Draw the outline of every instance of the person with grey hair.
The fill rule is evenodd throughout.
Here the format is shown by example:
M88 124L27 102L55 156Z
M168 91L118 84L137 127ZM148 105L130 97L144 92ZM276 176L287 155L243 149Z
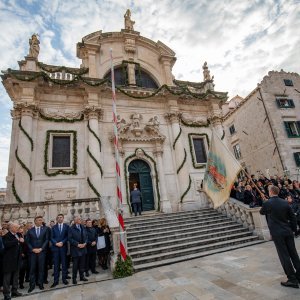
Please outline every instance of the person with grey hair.
M268 188L270 198L264 202L260 211L260 214L268 216L268 226L279 257L280 261L288 279L286 282L281 282L281 285L286 287L299 288L300 276L300 260L295 246L294 235L297 231L297 225L296 218L292 210L287 201L277 196L279 193L279 188L271 184Z
M11 297L18 297L23 295L17 291L18 287L19 271L21 264L21 257L22 251L21 244L24 243L24 239L18 236L19 224L14 223L9 221L8 228L8 232L3 238L4 251L3 256L3 294L5 300L11 299ZM10 289L10 284L12 286Z

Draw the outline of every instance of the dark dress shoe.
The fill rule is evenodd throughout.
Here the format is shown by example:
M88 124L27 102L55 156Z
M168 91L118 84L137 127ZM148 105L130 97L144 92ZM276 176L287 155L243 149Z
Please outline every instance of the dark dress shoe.
M11 296L12 298L19 297L23 296L23 294L17 291L16 292L12 292Z
M89 272L85 272L86 277L89 277L90 276Z
M84 277L79 279L81 280L79 281L84 281L84 282L88 281L88 279Z
M20 289L24 289L24 285L20 284L19 287Z
M76 280L73 279L72 283L76 285L77 284L77 280L75 279Z
M92 274L99 274L99 272L97 271L93 271Z
M39 285L39 289L42 290L44 290L44 286L43 285Z
M30 286L28 290L28 293L30 293L36 288L34 286Z
M295 288L299 288L299 286L297 282L291 281L287 280L289 281L283 282L281 282L281 285L287 287Z
M64 285L68 285L70 283L66 280L64 280L63 283Z
M59 284L57 283L53 283L50 288L53 288Z
M66 279L71 279L71 277L69 276L67 276Z

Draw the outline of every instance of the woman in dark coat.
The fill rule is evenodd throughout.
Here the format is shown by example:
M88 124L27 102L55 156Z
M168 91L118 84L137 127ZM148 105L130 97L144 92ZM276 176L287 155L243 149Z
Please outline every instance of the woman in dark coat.
M107 226L107 222L105 218L101 218L98 225L98 236L104 236L105 240L105 247L101 249L98 249L97 252L99 263L99 264L104 270L108 268L107 265L108 261L109 253L111 249L111 245L110 238L111 232L108 225Z
M28 269L28 248L26 243L22 243L21 246L21 264L19 272L19 287L20 289L24 289L24 286L25 276ZM25 228L24 226L20 226L20 228L18 232L18 236L24 239L25 237L26 231L25 233ZM29 275L30 274L27 274L27 278Z

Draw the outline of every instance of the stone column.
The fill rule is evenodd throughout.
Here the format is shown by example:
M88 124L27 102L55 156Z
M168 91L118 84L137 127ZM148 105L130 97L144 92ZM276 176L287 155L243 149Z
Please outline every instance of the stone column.
M102 109L94 107L85 107L85 114L90 128L88 128L88 147L89 151L94 158L101 166L103 172L103 166L101 165L100 158L101 159L99 142L96 136L100 139L98 126L99 126L98 120ZM90 155L87 152L88 166L88 176L90 181L101 196L102 188L102 178L100 169ZM91 198L95 196L94 192L90 188L90 192Z
M88 51L89 68L89 77L95 78L97 77L97 73L96 58L96 52L95 50L92 50Z
M22 162L28 169L33 176L33 172L31 167L32 155L32 150L30 141L23 131L19 127L18 137L18 141L14 151L16 161L14 177L15 177L15 188L17 193L23 202L29 202L33 201L31 193L31 182L32 180L27 172L16 159L16 151L19 158ZM27 134L32 138L32 126L33 116L36 110L34 105L19 105L15 108L21 112L21 123L22 127Z
M216 132L220 138L223 136L222 116L222 112L221 109L217 103L212 103L211 106L211 110L209 120L211 123Z
M127 67L128 77L128 81L129 85L136 85L135 70L135 64L131 63L128 63Z
M158 177L159 181L160 195L161 199L160 200L160 211L161 211L165 213L171 213L172 211L171 204L168 198L167 192L166 185L164 170L163 161L162 157L163 151L159 148L158 147L154 153L154 154L156 158L157 164Z
M189 172L187 163L184 157L188 155L188 150L184 146L182 139L183 134L179 135L180 131L179 118L180 114L177 112L172 112L174 113L169 113L165 115L171 124L172 129L173 141L172 146L178 136L180 137L177 139L174 151L175 153L176 169L175 171L178 177L179 187L180 193L179 198L179 202L181 201L181 197L185 194L189 186ZM191 201L190 197L190 193L188 193L183 197L183 202L187 202Z

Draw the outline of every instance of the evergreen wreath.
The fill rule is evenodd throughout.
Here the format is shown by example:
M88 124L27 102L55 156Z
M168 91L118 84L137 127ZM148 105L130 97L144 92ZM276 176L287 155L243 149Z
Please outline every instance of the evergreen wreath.
M102 197L101 196L100 194L90 180L88 176L87 178L87 181L90 188L91 188L98 198Z
M53 122L62 123L60 122L72 123L76 122L83 121L84 117L84 114L81 114L80 118L76 118L72 119L64 118L65 117L59 118L60 119L45 116L40 110L39 112L39 116L44 120Z
M90 151L89 149L89 145L87 148L87 152L91 158L95 163L99 169L101 174L101 177L103 177L103 172L102 168L100 164Z
M180 203L181 202L182 203L184 198L189 191L191 187L191 181L192 183L191 177L189 174L189 183L188 187L181 197Z
M50 177L56 176L60 174L65 175L77 175L77 132L72 130L67 131L61 130L48 130L46 133L46 137L44 153L44 169L45 175L49 176ZM66 170L60 169L52 173L48 173L48 160L49 162L48 153L49 144L50 138L50 134L52 133L59 133L57 134L64 133L69 133L73 134L73 146L72 150L73 156L73 165L72 170L68 171Z
M26 131L23 127L21 123L21 119L20 118L18 125L20 129L28 139L31 145L31 150L32 152L34 148L34 144L33 140Z
M97 140L99 144L100 151L101 153L101 140L100 139L95 132L95 131L92 130L89 124L89 120L87 126L88 129L93 135Z
M16 190L15 183L15 178L13 178L12 185L12 190L13 194L16 199L17 202L19 203L23 203L23 202L18 194Z
M113 278L117 279L118 278L122 278L130 276L134 273L133 265L131 257L128 255L127 255L125 260L122 259L120 254L118 254L117 259L113 273Z
M28 167L25 165L18 155L18 148L16 148L15 153L16 158L18 162L19 162L22 167L27 173L29 176L31 182L32 180L32 174Z

